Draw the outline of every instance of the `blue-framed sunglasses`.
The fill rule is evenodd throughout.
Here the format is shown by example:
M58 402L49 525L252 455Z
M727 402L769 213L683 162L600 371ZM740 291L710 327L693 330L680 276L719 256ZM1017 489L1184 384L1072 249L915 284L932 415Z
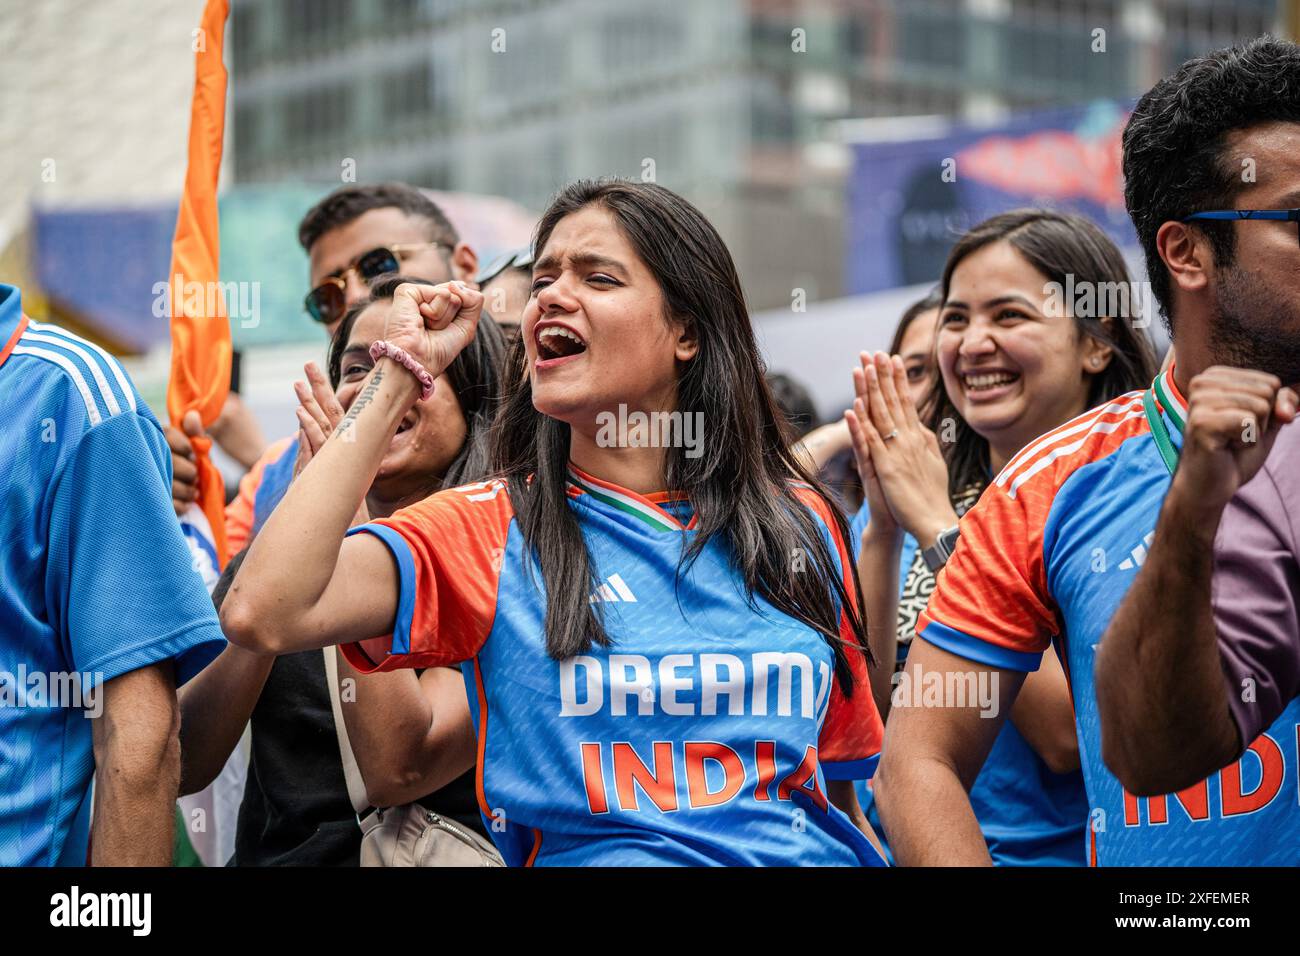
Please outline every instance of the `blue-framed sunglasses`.
M1218 210L1197 212L1186 217L1181 221L1186 222L1199 220L1218 221L1253 220L1292 221L1300 222L1300 209L1248 209L1244 210ZM1300 236L1300 228L1297 235Z

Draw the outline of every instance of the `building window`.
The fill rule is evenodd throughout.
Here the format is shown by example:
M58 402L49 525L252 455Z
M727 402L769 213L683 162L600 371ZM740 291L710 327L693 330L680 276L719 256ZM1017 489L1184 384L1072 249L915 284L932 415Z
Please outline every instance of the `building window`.
M351 25L353 6L348 0L284 0L283 17L285 39L289 45L300 48L329 39L345 37Z
M337 85L332 87L305 91L285 98L281 105L282 125L288 142L293 148L320 148L350 130L352 91L349 85Z
M434 77L431 65L426 61L409 68L383 75L381 86L381 106L384 118L390 121L403 120L430 115L434 101Z

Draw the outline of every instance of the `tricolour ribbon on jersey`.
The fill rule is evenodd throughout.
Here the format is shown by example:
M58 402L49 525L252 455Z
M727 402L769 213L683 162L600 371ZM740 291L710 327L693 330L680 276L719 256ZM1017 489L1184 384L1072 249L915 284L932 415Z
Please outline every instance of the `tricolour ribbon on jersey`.
M227 75L222 56L229 0L207 0L198 31L193 34L196 66L188 146L188 164L173 242L170 274L172 356L166 408L172 425L178 429L187 411L198 410L205 430L219 416L228 394L231 363L231 335L220 287L217 190L224 130ZM193 439L195 464L198 472L197 505L206 521L189 520L188 524L210 533L219 568L228 559L224 520L224 485L222 476L210 458L211 439L200 437Z

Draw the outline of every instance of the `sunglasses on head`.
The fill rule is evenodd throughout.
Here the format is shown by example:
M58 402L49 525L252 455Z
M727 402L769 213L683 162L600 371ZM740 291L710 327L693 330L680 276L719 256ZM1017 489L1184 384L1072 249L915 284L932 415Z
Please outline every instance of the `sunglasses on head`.
M500 256L480 272L476 278L477 284L481 287L492 281L510 268L531 269L533 262L533 255L531 246L526 246L508 252Z
M304 301L305 310L316 321L327 325L341 319L346 311L346 288L347 276L354 271L362 281L367 283L380 276L397 273L400 268L401 259L405 253L433 245L451 249L449 244L439 241L397 244L372 249L360 256L340 274L326 277L321 284L309 292Z

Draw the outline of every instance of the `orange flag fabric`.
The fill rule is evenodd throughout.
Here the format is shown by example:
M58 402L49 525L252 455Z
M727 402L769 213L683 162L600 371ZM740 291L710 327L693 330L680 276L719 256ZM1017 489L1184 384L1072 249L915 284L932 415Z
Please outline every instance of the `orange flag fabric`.
M173 243L169 281L171 285L171 366L166 408L172 425L178 429L186 412L197 409L206 430L221 412L229 390L232 345L229 324L219 281L219 238L217 192L224 133L227 72L223 62L223 41L230 0L207 0L198 32L193 34L196 67L188 145L188 165ZM198 479L198 504L211 527L220 569L228 558L224 521L224 482L209 456L211 441L206 436L193 439Z

